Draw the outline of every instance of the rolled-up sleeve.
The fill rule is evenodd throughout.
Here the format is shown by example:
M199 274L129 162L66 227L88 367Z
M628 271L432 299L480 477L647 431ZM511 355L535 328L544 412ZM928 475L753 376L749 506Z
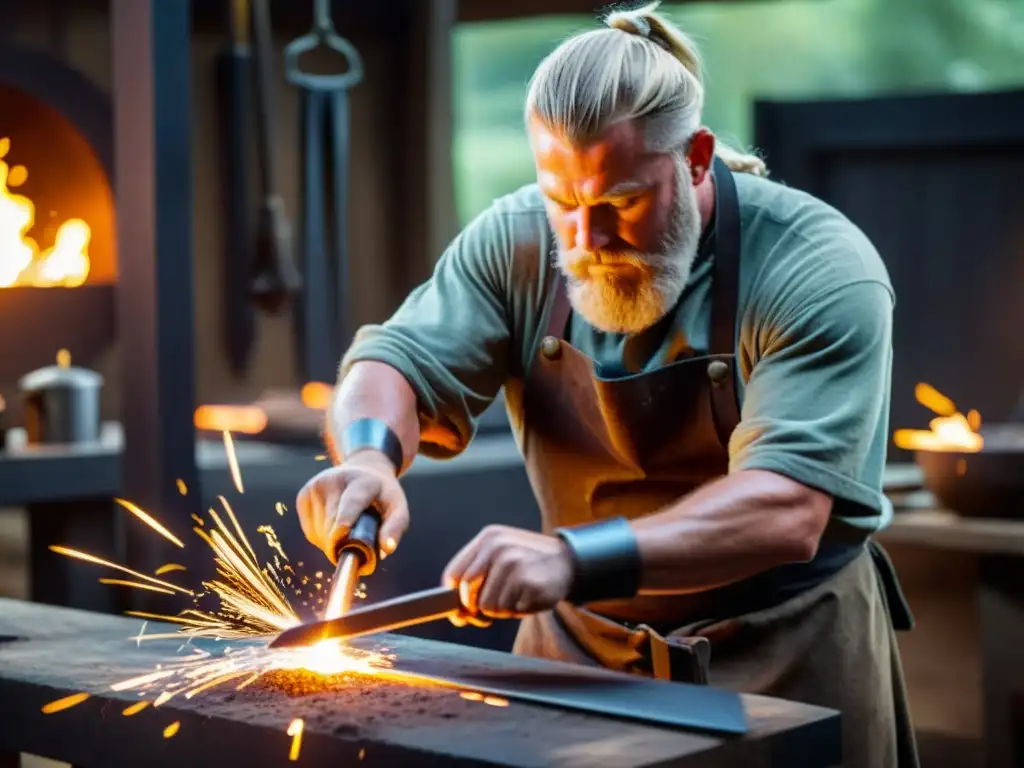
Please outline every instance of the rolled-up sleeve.
M508 264L511 252L510 237L503 215L490 209L476 218L445 250L429 279L415 289L385 323L361 327L341 364L340 377L344 377L357 360L379 361L399 370L416 392L423 440L419 452L437 458L450 458L465 449L475 432L475 421L496 396L508 376L510 328L507 295Z
M892 321L894 301L890 286L871 278L824 289L771 320L757 333L763 344L746 380L740 423L730 440L730 470L758 469L773 471L832 495L836 500L837 514L868 518L884 516L886 505L881 487L887 443L892 355Z

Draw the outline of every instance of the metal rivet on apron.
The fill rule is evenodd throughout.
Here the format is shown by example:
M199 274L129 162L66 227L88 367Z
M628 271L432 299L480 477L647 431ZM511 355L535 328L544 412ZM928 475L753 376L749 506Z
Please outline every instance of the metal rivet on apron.
M727 380L729 373L729 368L727 363L720 360L715 360L709 363L707 370L708 377L715 386L721 386Z
M555 360L560 356L561 350L560 340L552 336L548 336L543 339L541 346L541 352L548 360Z

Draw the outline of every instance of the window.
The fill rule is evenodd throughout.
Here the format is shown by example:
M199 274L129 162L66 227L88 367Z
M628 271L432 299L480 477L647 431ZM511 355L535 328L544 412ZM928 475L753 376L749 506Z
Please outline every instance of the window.
M766 0L759 2L664 4L662 10L698 42L704 60L707 94L704 122L720 135L745 147L752 141L751 102L757 98L810 98L855 97L905 91L993 90L1024 85L1024 2L1009 0ZM454 151L456 203L461 224L465 224L497 197L535 179L523 125L522 108L527 81L542 57L569 34L594 27L591 16L550 17L458 25L453 39L455 119Z

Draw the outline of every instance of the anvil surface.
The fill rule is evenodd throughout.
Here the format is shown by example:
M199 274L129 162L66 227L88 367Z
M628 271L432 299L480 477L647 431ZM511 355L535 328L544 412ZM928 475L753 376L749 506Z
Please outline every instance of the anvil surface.
M142 621L0 598L0 754L25 752L84 766L287 765L291 738L285 732L294 717L305 723L298 765L426 765L619 768L646 766L831 766L840 763L839 714L831 710L766 697L742 695L749 728L743 736L711 734L561 709L513 699L508 707L495 707L462 698L457 687L396 682L356 676L309 680L297 685L276 685L263 679L238 692L230 682L186 700L182 695L126 718L121 711L141 699L137 691L111 691L111 684L148 672L176 657L180 639L135 643ZM373 638L396 655L395 668L452 681L466 690L485 689L489 675L525 678L586 672L578 667L392 634ZM82 691L93 695L83 703L58 713L43 714L40 709L49 702ZM172 738L164 739L164 728L177 720L181 727ZM174 630L150 621L146 634ZM206 648L236 643L192 640Z

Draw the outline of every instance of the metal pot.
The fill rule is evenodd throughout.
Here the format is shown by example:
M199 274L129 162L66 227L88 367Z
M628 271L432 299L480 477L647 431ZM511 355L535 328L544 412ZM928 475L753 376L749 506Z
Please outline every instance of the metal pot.
M65 356L58 364L33 371L22 378L19 384L25 406L25 425L28 444L77 444L99 441L101 427L100 412L100 397L103 381L101 374L88 369L70 366L70 360Z
M979 430L984 439L983 448L977 452L941 451L915 451L915 460L924 472L924 484L941 506L964 516L998 518L1024 518L1024 424L1020 423L987 424Z

